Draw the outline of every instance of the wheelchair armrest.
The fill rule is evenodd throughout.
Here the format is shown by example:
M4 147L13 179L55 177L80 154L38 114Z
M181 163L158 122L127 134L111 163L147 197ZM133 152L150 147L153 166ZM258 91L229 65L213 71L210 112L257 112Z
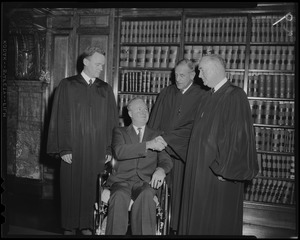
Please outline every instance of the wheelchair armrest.
M104 170L104 171L99 174L102 180L103 185L107 180L111 173L112 174L114 171L114 167L116 163L116 161L113 157L112 160L105 163Z

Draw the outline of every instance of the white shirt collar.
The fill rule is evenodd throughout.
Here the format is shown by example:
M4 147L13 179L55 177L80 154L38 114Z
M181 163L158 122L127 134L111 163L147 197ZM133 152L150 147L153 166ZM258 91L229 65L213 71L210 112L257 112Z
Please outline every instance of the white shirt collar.
M85 79L88 84L89 84L89 80L92 79L92 83L94 83L95 79L96 78L91 78L83 71L82 70L81 74L84 79Z
M193 83L192 81L189 86L183 90L182 89L182 94L183 94L190 88Z
M143 135L145 129L145 125L141 127L136 127L138 126L133 125L133 129L134 128L136 133L138 134L138 128L143 128L141 130Z
M214 92L215 92L220 88L227 82L227 78L225 77L224 79L217 84L214 88Z

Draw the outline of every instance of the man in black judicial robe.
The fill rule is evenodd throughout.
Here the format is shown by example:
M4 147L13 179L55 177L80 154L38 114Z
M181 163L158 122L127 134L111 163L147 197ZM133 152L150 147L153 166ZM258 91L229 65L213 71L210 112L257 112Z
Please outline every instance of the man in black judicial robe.
M56 90L53 104L48 136L47 151L50 154L59 154L62 158L60 170L61 214L61 222L66 234L76 234L76 229L80 229L84 235L90 235L93 224L93 207L96 200L97 178L97 174L104 170L105 159L111 155L111 149L112 131L114 127L118 125L118 116L116 104L113 92L111 86L98 78L105 62L104 52L100 49L95 47L88 47L83 55L83 60L84 68L81 74L64 79L60 83Z
M199 85L194 83L195 71L195 63L189 60L183 59L177 63L175 70L176 84L169 86L161 91L151 112L148 124L150 127L161 130L163 139L168 143L166 150L172 158L173 162L173 168L167 177L167 182L171 189L171 227L176 233L178 227L180 204L182 193L182 189L184 166L186 159L187 150L194 119L196 110L205 91L201 89Z
M207 92L199 105L192 132L189 146L184 177L184 182L181 215L179 226L179 235L242 235L243 215L244 181L253 179L258 172L258 165L255 146L254 132L251 113L249 103L245 91L229 82L225 76L225 66L224 61L219 55L209 55L203 57L199 64L200 76L203 80L204 84L212 88L214 93Z

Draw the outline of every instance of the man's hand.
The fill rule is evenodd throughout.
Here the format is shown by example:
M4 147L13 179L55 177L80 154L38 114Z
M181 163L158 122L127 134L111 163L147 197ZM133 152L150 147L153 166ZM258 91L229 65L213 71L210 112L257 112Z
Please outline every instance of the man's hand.
M217 176L218 178L218 180L223 181L227 181L221 176Z
M150 187L157 189L161 187L163 183L164 179L166 176L165 172L163 168L158 167L154 173L153 172L152 178L149 184L152 186Z
M164 139L160 136L157 137L151 140L146 142L146 149L150 149L158 151L162 151L167 145L167 144Z
M105 164L111 161L112 160L112 156L110 155L106 155L105 160L106 158L105 163Z
M72 162L72 154L66 154L62 156L61 155L62 160L69 164L73 163Z
M155 138L155 140L163 144L164 146L165 144L165 147L168 145L166 141L164 140L162 136L159 136Z

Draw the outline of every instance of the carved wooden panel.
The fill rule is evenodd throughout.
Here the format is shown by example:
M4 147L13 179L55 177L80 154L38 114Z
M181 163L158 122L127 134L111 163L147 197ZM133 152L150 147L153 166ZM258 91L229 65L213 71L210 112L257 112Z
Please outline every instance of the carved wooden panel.
M39 161L40 139L40 130L35 131L31 130L23 130L19 129L17 132L16 158L16 176L19 177L29 178L36 179L41 179L41 167Z
M94 26L101 27L107 27L109 23L109 16L80 16L80 21L79 21L81 26L85 26L86 27L91 26L96 27Z
M40 122L41 120L41 95L40 93L28 92L20 92L19 95L19 121L25 121Z
M15 175L16 171L16 142L17 142L16 138L18 114L18 92L16 87L14 86L9 85L8 87L7 102L8 103L7 110L8 108L7 115L7 173L10 174Z
M18 89L18 119L16 133L15 175L19 177L35 179L42 179L42 165L40 161L41 136L43 116L43 97L44 89L46 85L42 82L36 81L16 81Z
M72 24L73 24L72 20L72 16L56 16L49 19L50 21L51 19L51 27L54 28L72 28Z
M59 83L62 79L68 77L68 58L69 40L69 36L67 35L57 35L55 36L54 37L54 50L53 63L53 67L54 71L52 71L53 75L53 88L55 88Z
M36 69L37 65L37 54L34 36L33 34L17 34L19 35L15 35L15 50L16 48L15 63L16 68L15 71L16 75L15 75L17 79L32 79L36 78L37 73L39 69Z

